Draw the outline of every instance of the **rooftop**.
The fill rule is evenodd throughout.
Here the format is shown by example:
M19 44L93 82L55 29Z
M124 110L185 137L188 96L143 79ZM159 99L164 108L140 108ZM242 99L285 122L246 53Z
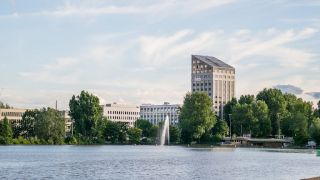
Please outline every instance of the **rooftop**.
M210 56L196 55L192 55L192 57L202 61L213 67L222 68L229 68L233 69L235 68L218 59L214 57Z

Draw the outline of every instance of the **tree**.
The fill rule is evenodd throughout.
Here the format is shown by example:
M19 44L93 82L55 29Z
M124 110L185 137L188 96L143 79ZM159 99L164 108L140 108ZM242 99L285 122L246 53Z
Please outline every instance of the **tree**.
M134 127L133 128L129 128L128 131L129 142L132 144L139 144L140 142L140 141L142 134L142 130L138 128Z
M65 130L65 122L62 116L55 109L49 108L44 108L40 110L36 116L34 127L34 132L35 136L44 142L51 144L63 144L64 140Z
M105 137L107 141L111 141L112 144L113 142L113 144L118 142L119 141L120 131L120 125L116 122L111 121L107 121L105 129Z
M178 127L170 125L169 127L170 143L177 143L179 141L180 137L180 131Z
M293 120L291 124L290 129L293 133L293 135L294 143L297 145L302 146L306 144L308 140L307 118L300 112L297 112L293 114Z
M138 119L136 122L136 127L142 130L142 137L150 137L150 133L152 132L150 132L153 125L147 120L142 119Z
M13 108L8 104L6 104L0 101L0 108L7 109Z
M232 98L231 101L230 101L227 103L226 104L224 107L224 119L228 122L230 121L229 117L229 113L230 114L232 113L232 109L237 105L235 104L239 104L238 103L236 98Z
M274 135L278 134L278 133L280 129L281 120L285 114L286 110L286 102L284 97L281 91L277 89L264 89L263 91L259 92L257 96L256 97L257 100L261 100L265 102L268 106L269 110L269 115L271 122L271 133Z
M27 110L23 115L22 117L20 129L20 134L26 139L30 138L35 136L34 131L34 126L37 116L38 112L39 114L38 110Z
M253 102L251 104L253 115L255 119L254 122L258 122L257 127L254 132L254 136L259 137L268 137L271 133L271 122L269 116L269 110L267 104L263 101L257 100L259 101Z
M152 143L156 143L158 140L159 134L158 136L159 132L159 126L157 125L153 125L150 130L150 136Z
M251 134L253 129L256 124L255 125L256 120L254 117L252 109L251 104L238 104L233 108L232 115L232 132L235 134L239 135L243 135L244 133Z
M241 95L240 100L239 98L239 103L242 104L250 104L254 102L255 100L255 99L254 95Z
M80 95L76 96L73 95L69 103L70 110L69 114L74 121L74 126L76 134L77 133L81 136L87 137L91 140L97 133L96 128L98 120L102 118L102 108L99 103L99 98L85 91L82 91Z
M222 139L223 141L223 139L227 134L229 132L229 128L226 122L222 120L218 120L214 127L213 126L212 133L213 137L212 141L216 143L221 142Z
M196 92L191 94L189 93L185 96L183 105L181 109L180 118L181 137L184 143L189 143L193 141L200 141L201 136L210 131L216 122L215 115L212 109L212 101L210 97L206 93L200 92Z
M315 118L311 126L310 125L310 130L309 130L311 138L316 142L319 147L320 143L320 118Z
M7 118L6 116L0 124L0 144L11 144L12 142L12 136L13 136L11 124Z

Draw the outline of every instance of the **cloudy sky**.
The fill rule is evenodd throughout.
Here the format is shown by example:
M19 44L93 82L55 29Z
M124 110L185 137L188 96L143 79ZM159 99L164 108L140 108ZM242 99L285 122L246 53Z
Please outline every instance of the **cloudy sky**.
M162 103L166 101L173 103L182 103L185 93L190 91L190 68L191 54L212 55L236 67L236 94L255 94L265 87L277 87L287 92L291 92L310 100L320 99L320 53L320 1L314 0L167 0L137 0L133 1L105 0L0 0L0 100L16 107L30 108L48 106L53 106L58 99L60 109L66 108L72 94L77 94L82 90L87 90L100 97L102 103L115 102L132 104L149 103Z

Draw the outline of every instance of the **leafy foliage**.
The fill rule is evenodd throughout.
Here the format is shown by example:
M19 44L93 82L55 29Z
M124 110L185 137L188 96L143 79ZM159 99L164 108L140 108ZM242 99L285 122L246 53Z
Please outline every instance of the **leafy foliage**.
M136 144L140 143L140 141L142 134L142 130L138 128L134 127L133 128L129 128L128 131L129 142L132 144Z
M281 91L277 89L264 89L263 91L259 92L257 96L257 100L261 100L264 101L267 105L269 109L269 115L271 122L271 131L273 135L279 134L278 133L280 128L281 118L283 118L283 115L285 115L286 109L286 101Z
M196 92L191 94L189 93L185 96L184 103L181 109L180 120L181 136L183 143L189 143L193 141L200 141L201 138L205 133L210 131L216 122L216 118L212 109L212 101L209 96L205 93L200 92Z
M102 108L99 103L99 98L85 91L82 91L80 95L76 96L73 95L69 103L70 110L69 114L73 120L74 121L74 125L75 131L79 136L83 136L87 139L92 140L97 134L97 125L98 121L102 118Z
M180 129L178 127L170 125L169 127L170 143L176 143L180 141Z
M309 131L310 133L311 138L319 145L320 145L320 118L316 118L314 119Z
M63 144L64 140L65 128L64 120L59 113L55 110L51 108L44 108L40 110L36 116L34 126L34 135L41 140L46 142L49 144Z
M12 136L13 136L11 124L7 118L6 116L0 124L0 144L11 144L12 142Z

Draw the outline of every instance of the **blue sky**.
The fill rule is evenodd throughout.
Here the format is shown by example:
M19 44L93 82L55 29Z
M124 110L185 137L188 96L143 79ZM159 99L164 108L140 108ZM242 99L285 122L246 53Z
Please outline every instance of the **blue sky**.
M190 91L190 64L191 54L200 54L214 56L228 63L236 68L236 95L247 94L255 94L264 88L277 86L285 91L293 92L307 100L314 101L319 98L320 70L320 1L312 0L166 0L159 1L153 0L120 1L104 0L0 0L0 69L1 73L0 84L0 100L17 107L30 108L48 106L53 106L57 99L61 109L67 108L70 97L82 90L87 90L100 97L101 103L112 102L132 104L169 102L174 103L182 103L185 93Z

